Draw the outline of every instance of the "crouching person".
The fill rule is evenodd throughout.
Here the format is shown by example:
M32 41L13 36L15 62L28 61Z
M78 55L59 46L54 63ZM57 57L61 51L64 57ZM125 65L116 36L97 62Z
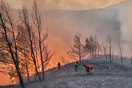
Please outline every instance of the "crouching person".
M87 75L93 68L93 66L91 65L83 65L86 69Z

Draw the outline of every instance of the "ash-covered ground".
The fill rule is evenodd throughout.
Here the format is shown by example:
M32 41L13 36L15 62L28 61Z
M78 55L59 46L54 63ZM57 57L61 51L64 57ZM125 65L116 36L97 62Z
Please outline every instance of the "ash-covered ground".
M74 67L74 63L72 63L62 66L59 70L56 68L51 69L45 72L45 80L43 81L36 81L26 84L26 88L132 88L132 67L130 63L127 64L129 65L119 63L117 63L121 61L120 60L116 60L116 62L114 62L110 63L109 60L101 59L96 58L96 59L83 60L81 63L79 63L78 71L76 72L75 73ZM83 66L84 64L88 64L93 65L94 69L87 75ZM20 86L11 86L8 88L20 88Z

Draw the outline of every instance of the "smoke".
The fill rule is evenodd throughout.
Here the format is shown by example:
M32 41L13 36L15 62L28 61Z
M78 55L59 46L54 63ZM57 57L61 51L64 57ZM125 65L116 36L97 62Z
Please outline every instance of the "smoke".
M125 40L128 42L132 41L132 34L131 36L132 30L131 31L132 26L131 24L132 22L132 16L131 18L132 14L132 10L130 9L132 9L131 4L132 6L132 1L130 0L129 0L125 2L115 7L115 8L119 10L120 15L120 19L122 26L121 25L122 36L124 39Z
M112 10L103 9L99 9L97 10L79 10L75 11L71 10L54 10L44 11L43 13L45 29L48 28L49 32L49 36L48 41L49 46L53 49L55 49L55 55L52 62L56 63L56 64L53 65L56 66L57 62L58 61L60 61L62 55L67 60L71 62L76 60L78 58L74 58L68 57L67 52L68 51L70 50L72 45L73 45L73 39L75 34L80 33L81 35L82 43L84 44L86 38L92 35L97 35L98 39L101 41L105 41L106 36L109 34L111 34L113 41L115 42L121 37L120 22L118 17L119 17L117 10L111 9ZM51 68L53 66L52 64Z
M21 9L23 6L24 2L21 0L6 0L8 4L13 8L16 9ZM4 1L6 1L4 0L2 0Z
M87 9L85 10L92 9L103 8L110 5L116 4L125 0L36 0L41 8L42 9L63 9L82 10ZM31 9L32 4L33 0L7 0L12 7L15 8L21 8L24 4L27 8Z
M131 18L132 14L132 10L130 9L132 9L131 4L132 6L132 1L130 0L128 0L124 2L114 6L109 7L109 9L116 9L119 15L120 27L121 34L121 38L123 42L122 42L124 46L124 52L123 50L124 54L124 55L128 56L132 56L131 53L131 51L129 47L129 44L132 40L132 33L131 35L132 32L131 27L132 29L132 24L131 26L132 20L132 16Z
M125 12L129 12L129 11L125 9L130 9L128 7L124 9L123 8L124 4L123 6L119 6L119 8L113 9L115 8L97 9L94 8L102 8L106 6L124 1L125 0L86 0L42 0L44 1L40 0L38 2L39 7L43 12L42 13L43 20L42 20L44 23L44 29L47 29L47 27L49 31L49 35L47 43L49 44L50 49L55 50L55 55L53 59L53 61L55 64L50 67L56 66L57 63L58 60L59 62L62 55L65 58L69 58L66 53L70 48L73 43L73 38L75 34L80 33L84 45L85 38L86 38L92 35L97 35L99 40L101 41L105 41L105 35L106 37L109 33L111 35L114 42L115 44L116 42L116 41L122 37L123 37L125 41L126 39L128 40L131 38L130 33L130 31L128 34L128 31L131 25L127 26L128 22L130 23L131 21L132 20L128 21L126 20L130 18L125 18L127 14L123 13ZM27 7L27 8L31 9L32 3L33 0L21 0L18 2ZM96 9L94 10L83 10L85 9ZM74 61L73 59L69 59L67 60ZM43 11L43 9L51 9L49 10L45 10ZM60 10L54 10L56 9L62 9ZM65 9L70 9L68 10L63 10ZM9 2L13 2L13 0ZM79 10L74 10L77 9ZM119 17L120 15L120 19ZM122 23L122 27L121 25Z

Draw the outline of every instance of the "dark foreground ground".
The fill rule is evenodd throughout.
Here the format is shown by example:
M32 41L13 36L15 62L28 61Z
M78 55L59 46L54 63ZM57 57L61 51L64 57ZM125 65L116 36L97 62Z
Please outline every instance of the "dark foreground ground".
M83 60L80 64L79 62L79 67L77 72L74 71L74 63L71 63L64 66L59 70L55 68L52 69L47 71L46 73L45 80L43 81L31 82L33 83L26 84L26 88L132 88L132 67L117 63L115 63L113 62L112 64L105 60L101 59L91 59L89 60ZM87 75L86 76L85 67L84 69L83 64L90 64L94 66L94 69ZM9 87L1 87L4 88L20 88L20 86L11 86Z

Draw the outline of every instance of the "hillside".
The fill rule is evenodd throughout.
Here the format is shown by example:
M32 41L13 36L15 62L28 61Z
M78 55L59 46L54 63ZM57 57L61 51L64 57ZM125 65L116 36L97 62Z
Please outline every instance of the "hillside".
M131 38L131 27L132 25L128 25L132 23L131 20L131 14L132 14L131 10L131 3L132 3L132 1L131 0L121 3L117 5L111 6L107 8L103 8L103 9L95 9L95 10L49 10L49 11L43 11L42 15L44 20L44 25L46 25L46 28L48 28L50 33L49 38L50 41L48 41L49 42L49 46L53 47L53 48L56 47L57 49L57 55L56 56L57 58L53 59L53 61L50 62L54 62L57 63L58 58L60 58L60 55L64 56L68 46L69 47L71 45L71 43L73 41L73 37L76 32L79 32L84 35L82 35L82 38L84 38L87 37L93 34L94 35L97 34L99 36L99 38L103 40L108 33L111 33L113 38L115 39L115 41L118 39L118 37L123 37L124 39L127 39L127 38L124 37L128 37L128 39ZM57 70L54 71L52 69L47 72L46 74L48 74L48 73L52 75L47 75L48 78L50 76L51 82L42 82L42 83L46 84L45 86L50 87L56 86L56 88L58 88L56 85L58 84L54 82L51 81L57 79L56 77L58 77L59 78L62 75L62 79L63 77L65 78L65 72L67 76L67 73L69 74L68 77L72 75L73 76L79 77L75 75L83 75L84 76L84 71L85 69L81 66L79 67L80 70L76 73L74 72L74 67L73 64L71 64L73 68L70 67L70 64L69 65L65 65L70 67L70 69L68 68L68 70L70 73L67 72L67 70L65 70L64 71L62 69L60 71ZM98 72L100 72L102 70L103 72L102 67L99 66L101 70L98 69L97 71L96 66L96 62L94 64L95 64L95 69L90 73L93 74L94 76L99 76L100 78L97 77L97 80L105 80L105 83L107 81L106 79L101 79L101 76L98 75ZM130 75L131 78L131 74L129 72L125 71L126 73L123 72L124 71L124 69L120 69L121 73L118 74L123 74L126 75L127 74ZM124 81L126 82L130 80L123 76L126 79L123 81L123 78L121 80L124 82ZM110 71L111 72L111 74L116 74L116 73L112 73L112 70L105 69L106 71ZM124 52L125 54L124 55L128 55L128 50L123 50L127 52ZM26 86L30 88L31 85L30 84ZM66 82L67 85L69 85L71 87L69 82L68 83ZM6 78L2 74L1 77ZM75 85L76 83L78 84L78 82L75 81ZM16 16L16 13L14 12L15 15L14 16ZM108 67L109 66L109 64L107 64L108 66L105 67ZM112 82L114 82L113 80L115 79L112 79ZM71 61L71 59L68 60L68 61ZM62 74L59 74L60 73L63 72ZM102 74L106 74L102 72ZM110 76L110 78L114 78ZM90 80L86 80L91 82ZM121 83L125 85L125 83ZM92 85L92 84L88 84L88 85ZM66 67L64 66L63 69ZM69 81L70 79L67 78ZM65 51L62 51L62 50L65 50ZM92 61L91 62L89 61L90 64ZM52 63L50 63L50 66ZM94 79L91 79L91 80L94 80ZM12 88L12 87L9 87L9 88ZM65 49L63 48L66 47ZM128 82L129 85L130 83ZM98 61L97 63L99 63ZM54 66L56 66L56 64ZM9 80L9 78L7 80ZM46 83L48 83L47 85ZM130 32L127 32L130 31ZM60 75L60 76L57 75ZM79 78L76 78L79 79ZM62 88L62 87L59 87ZM113 87L116 88L116 87ZM126 84L127 85L127 83ZM34 87L35 88L35 86ZM105 86L104 87L105 88Z
M74 69L74 63L72 63L62 66L60 70L59 70L56 68L51 69L45 72L46 73L45 78L45 80L40 82L41 81L34 82L27 84L26 83L26 88L131 88L132 86L132 66L125 66L125 65L113 62L114 63L110 63L104 59L90 59L88 60L84 60L80 63L79 64L78 72L75 72ZM83 66L83 64L90 64L94 66L94 68L87 76L85 70ZM19 88L19 86L17 87L18 86L14 87L15 86L11 87L8 88Z
M27 88L86 88L87 85L87 88L131 88L132 86L131 81L132 83L132 68L127 68L122 65L115 63L111 64L107 61L103 60L92 59L90 60L86 60L82 61L82 62L79 66L78 72L75 72L74 69L74 63L69 64L64 66L59 70L52 71L51 73L49 72L47 76L46 74L46 80L39 83L34 83L30 85L27 85ZM83 66L83 64L90 64L94 66L94 68L90 73L89 75L86 75L85 70Z

